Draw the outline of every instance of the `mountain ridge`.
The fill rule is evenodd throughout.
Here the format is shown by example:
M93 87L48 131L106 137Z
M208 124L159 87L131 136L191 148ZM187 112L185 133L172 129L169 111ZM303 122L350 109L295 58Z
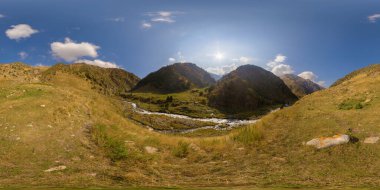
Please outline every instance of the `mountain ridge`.
M140 81L133 89L133 91L140 92L150 92L169 93L185 91L195 87L198 88L203 88L211 85L215 83L215 81L210 75L210 74L195 64L191 63L177 63L163 67L156 71L149 74Z

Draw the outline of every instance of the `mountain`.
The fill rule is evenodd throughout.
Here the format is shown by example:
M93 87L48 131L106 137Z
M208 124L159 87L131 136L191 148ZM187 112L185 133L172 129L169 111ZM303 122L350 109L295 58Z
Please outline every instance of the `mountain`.
M215 73L209 73L211 77L215 79L217 81L223 77L223 75L213 74Z
M192 63L176 63L161 68L157 71L151 73L144 78L135 86L133 90L139 92L149 92L168 93L179 92L187 90L193 88L203 88L211 85L215 83L215 80L211 77L209 73L204 70L196 65Z
M323 87L317 84L312 81L307 79L302 79L304 78L291 74L287 74L280 77L292 92L299 98L312 93L316 91L324 89Z
M57 64L51 67L42 73L43 79L46 81L52 80L55 76L63 73L68 74L72 74L78 77L84 78L92 84L92 88L104 94L109 95L124 95L130 91L137 83L140 80L137 76L122 69L114 68L104 68L96 66L83 63L76 63L74 64Z
M252 111L265 106L280 104L288 104L297 100L297 98L284 83L281 79L272 73L260 67L252 65L245 65L240 67L226 75L220 80L217 83L210 91L208 96L210 105L231 113L236 113L244 111Z

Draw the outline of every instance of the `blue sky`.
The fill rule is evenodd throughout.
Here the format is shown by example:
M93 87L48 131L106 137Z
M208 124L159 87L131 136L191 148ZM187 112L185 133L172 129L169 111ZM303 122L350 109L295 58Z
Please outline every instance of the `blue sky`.
M150 72L170 63L184 61L193 62L211 72L223 74L243 64L254 64L272 71L276 74L293 73L329 85L337 79L352 71L370 64L380 62L380 2L373 0L229 0L193 0L189 1L181 0L80 0L0 0L0 59L1 63L20 61L34 65L50 65L60 62L68 63L82 61L107 67L118 66L143 77Z

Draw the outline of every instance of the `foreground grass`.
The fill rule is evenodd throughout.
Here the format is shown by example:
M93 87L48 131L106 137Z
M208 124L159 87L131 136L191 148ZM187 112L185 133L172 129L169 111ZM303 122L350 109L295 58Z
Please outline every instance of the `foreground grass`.
M0 81L0 103L0 186L30 187L43 186L80 187L84 185L99 187L128 187L132 186L173 187L221 187L207 189L255 189L255 187L268 187L269 189L319 187L343 188L348 187L375 187L380 186L378 175L380 168L380 144L364 144L363 140L367 137L380 135L380 119L378 115L380 106L380 75L359 75L338 86L304 97L293 106L265 116L261 122L247 128L232 131L217 137L164 135L146 129L125 117L125 108L122 100L102 95L91 89L91 85L79 78L64 74L58 74L49 84ZM352 134L360 139L359 143L349 144L318 150L302 145L307 141L316 137L345 133L350 127ZM49 168L65 165L65 171L45 172ZM361 108L355 109L360 104Z

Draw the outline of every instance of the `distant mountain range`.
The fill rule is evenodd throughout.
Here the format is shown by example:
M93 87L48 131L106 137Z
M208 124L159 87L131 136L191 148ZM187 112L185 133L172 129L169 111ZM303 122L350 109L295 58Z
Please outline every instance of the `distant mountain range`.
M204 70L196 65L192 63L176 63L161 68L157 71L151 73L141 80L137 84L133 89L133 91L142 92L147 92L170 93L179 92L191 89L192 88L203 88L215 84L215 79L211 77L209 73Z
M245 65L239 67L234 71L231 72L218 81L216 85L210 89L209 98L209 103L210 105L231 113L254 110L264 106L279 104L288 104L297 100L297 98L278 76L260 67L252 65Z
M323 87L317 84L310 80L302 78L298 76L291 74L287 74L280 77L288 87L296 96L300 98L304 96L312 93L316 91L324 89Z

